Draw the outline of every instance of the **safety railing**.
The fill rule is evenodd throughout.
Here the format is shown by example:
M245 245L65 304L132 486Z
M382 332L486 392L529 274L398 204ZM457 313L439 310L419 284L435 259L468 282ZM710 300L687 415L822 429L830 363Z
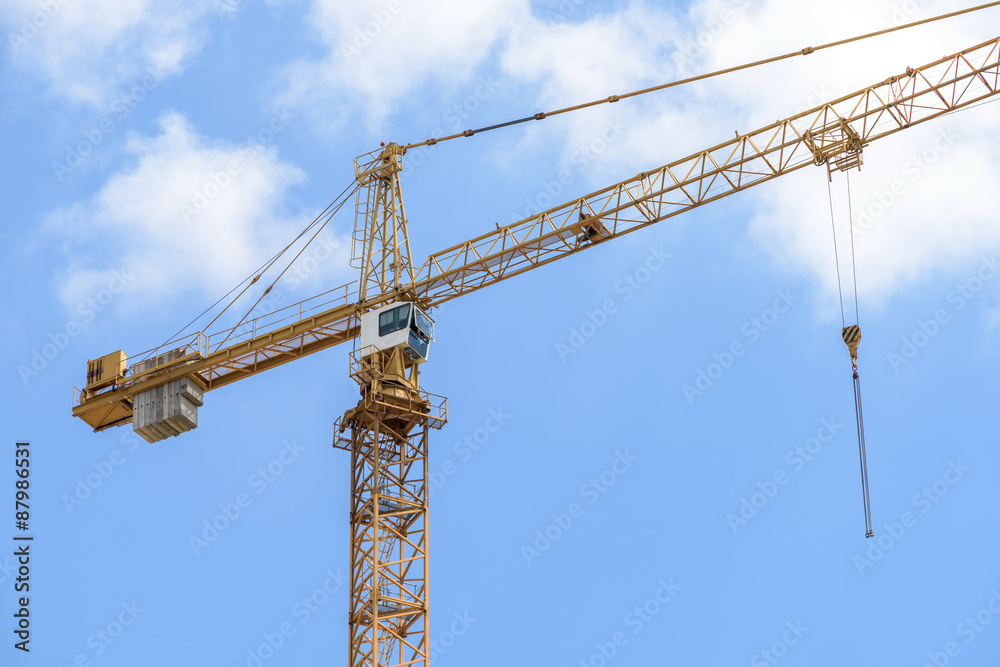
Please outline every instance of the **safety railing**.
M254 339L326 311L336 306L352 303L356 298L356 280L352 282L327 291L296 303L261 315L236 326L220 330L210 334L199 332L173 340L138 355L140 361L129 365L129 373L138 374L140 364L168 352L183 348L185 354L197 354L203 358L221 349Z

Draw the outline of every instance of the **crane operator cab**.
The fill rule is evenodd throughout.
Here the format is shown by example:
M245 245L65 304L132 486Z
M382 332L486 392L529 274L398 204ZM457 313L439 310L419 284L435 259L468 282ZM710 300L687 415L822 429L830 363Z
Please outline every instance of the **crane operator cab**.
M430 342L434 340L434 323L415 303L397 302L368 312L361 315L361 328L359 346L363 349L370 346L387 352L398 346L411 363L418 364L427 360Z

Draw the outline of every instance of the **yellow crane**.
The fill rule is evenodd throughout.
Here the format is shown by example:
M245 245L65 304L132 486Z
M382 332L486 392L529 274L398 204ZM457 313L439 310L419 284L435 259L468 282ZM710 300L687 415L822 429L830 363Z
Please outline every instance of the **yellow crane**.
M928 64L885 79L869 87L678 160L430 255L418 268L412 262L399 180L405 148L392 143L356 160L357 221L353 259L361 277L355 288L346 285L218 333L191 333L140 355L141 361L129 365L123 350L88 362L86 386L74 391L73 414L97 431L130 423L150 443L195 428L204 393L338 344L360 338L350 357L350 375L360 386L361 400L337 420L334 445L351 452L350 666L426 665L429 651L427 522L428 502L428 433L447 422L447 400L424 391L419 382L419 366L427 360L435 326L427 312L450 300L812 164L826 166L830 171L860 168L863 148L875 140L995 96L1000 85L1000 41L999 37Z

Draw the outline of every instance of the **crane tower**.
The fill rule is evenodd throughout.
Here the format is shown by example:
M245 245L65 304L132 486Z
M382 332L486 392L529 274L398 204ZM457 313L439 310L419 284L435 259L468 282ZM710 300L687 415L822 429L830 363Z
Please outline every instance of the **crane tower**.
M427 664L429 646L428 601L428 431L441 428L447 419L446 400L423 391L419 384L419 365L427 361L434 323L412 299L413 280L406 225L398 179L403 151L394 143L354 164L359 190L352 262L361 270L359 297L363 303L370 284L398 299L360 315L360 348L351 354L350 375L358 383L362 399L336 422L334 445L351 452L349 666L384 667Z

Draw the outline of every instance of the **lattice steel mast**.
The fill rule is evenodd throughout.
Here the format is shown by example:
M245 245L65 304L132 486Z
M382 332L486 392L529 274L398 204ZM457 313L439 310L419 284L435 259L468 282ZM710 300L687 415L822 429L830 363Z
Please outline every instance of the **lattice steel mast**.
M351 376L360 387L361 400L336 423L335 446L348 450L351 456L351 507L349 661L351 667L427 666L429 649L428 598L428 436L430 428L440 428L446 421L446 401L421 390L419 383L419 364L423 359L403 345L384 349L369 345L351 354ZM356 162L356 174L360 184L354 240L356 267L361 269L359 296L362 303L370 287L378 294L393 293L399 302L412 294L413 280L406 223L398 181L402 149L391 143L362 163Z

